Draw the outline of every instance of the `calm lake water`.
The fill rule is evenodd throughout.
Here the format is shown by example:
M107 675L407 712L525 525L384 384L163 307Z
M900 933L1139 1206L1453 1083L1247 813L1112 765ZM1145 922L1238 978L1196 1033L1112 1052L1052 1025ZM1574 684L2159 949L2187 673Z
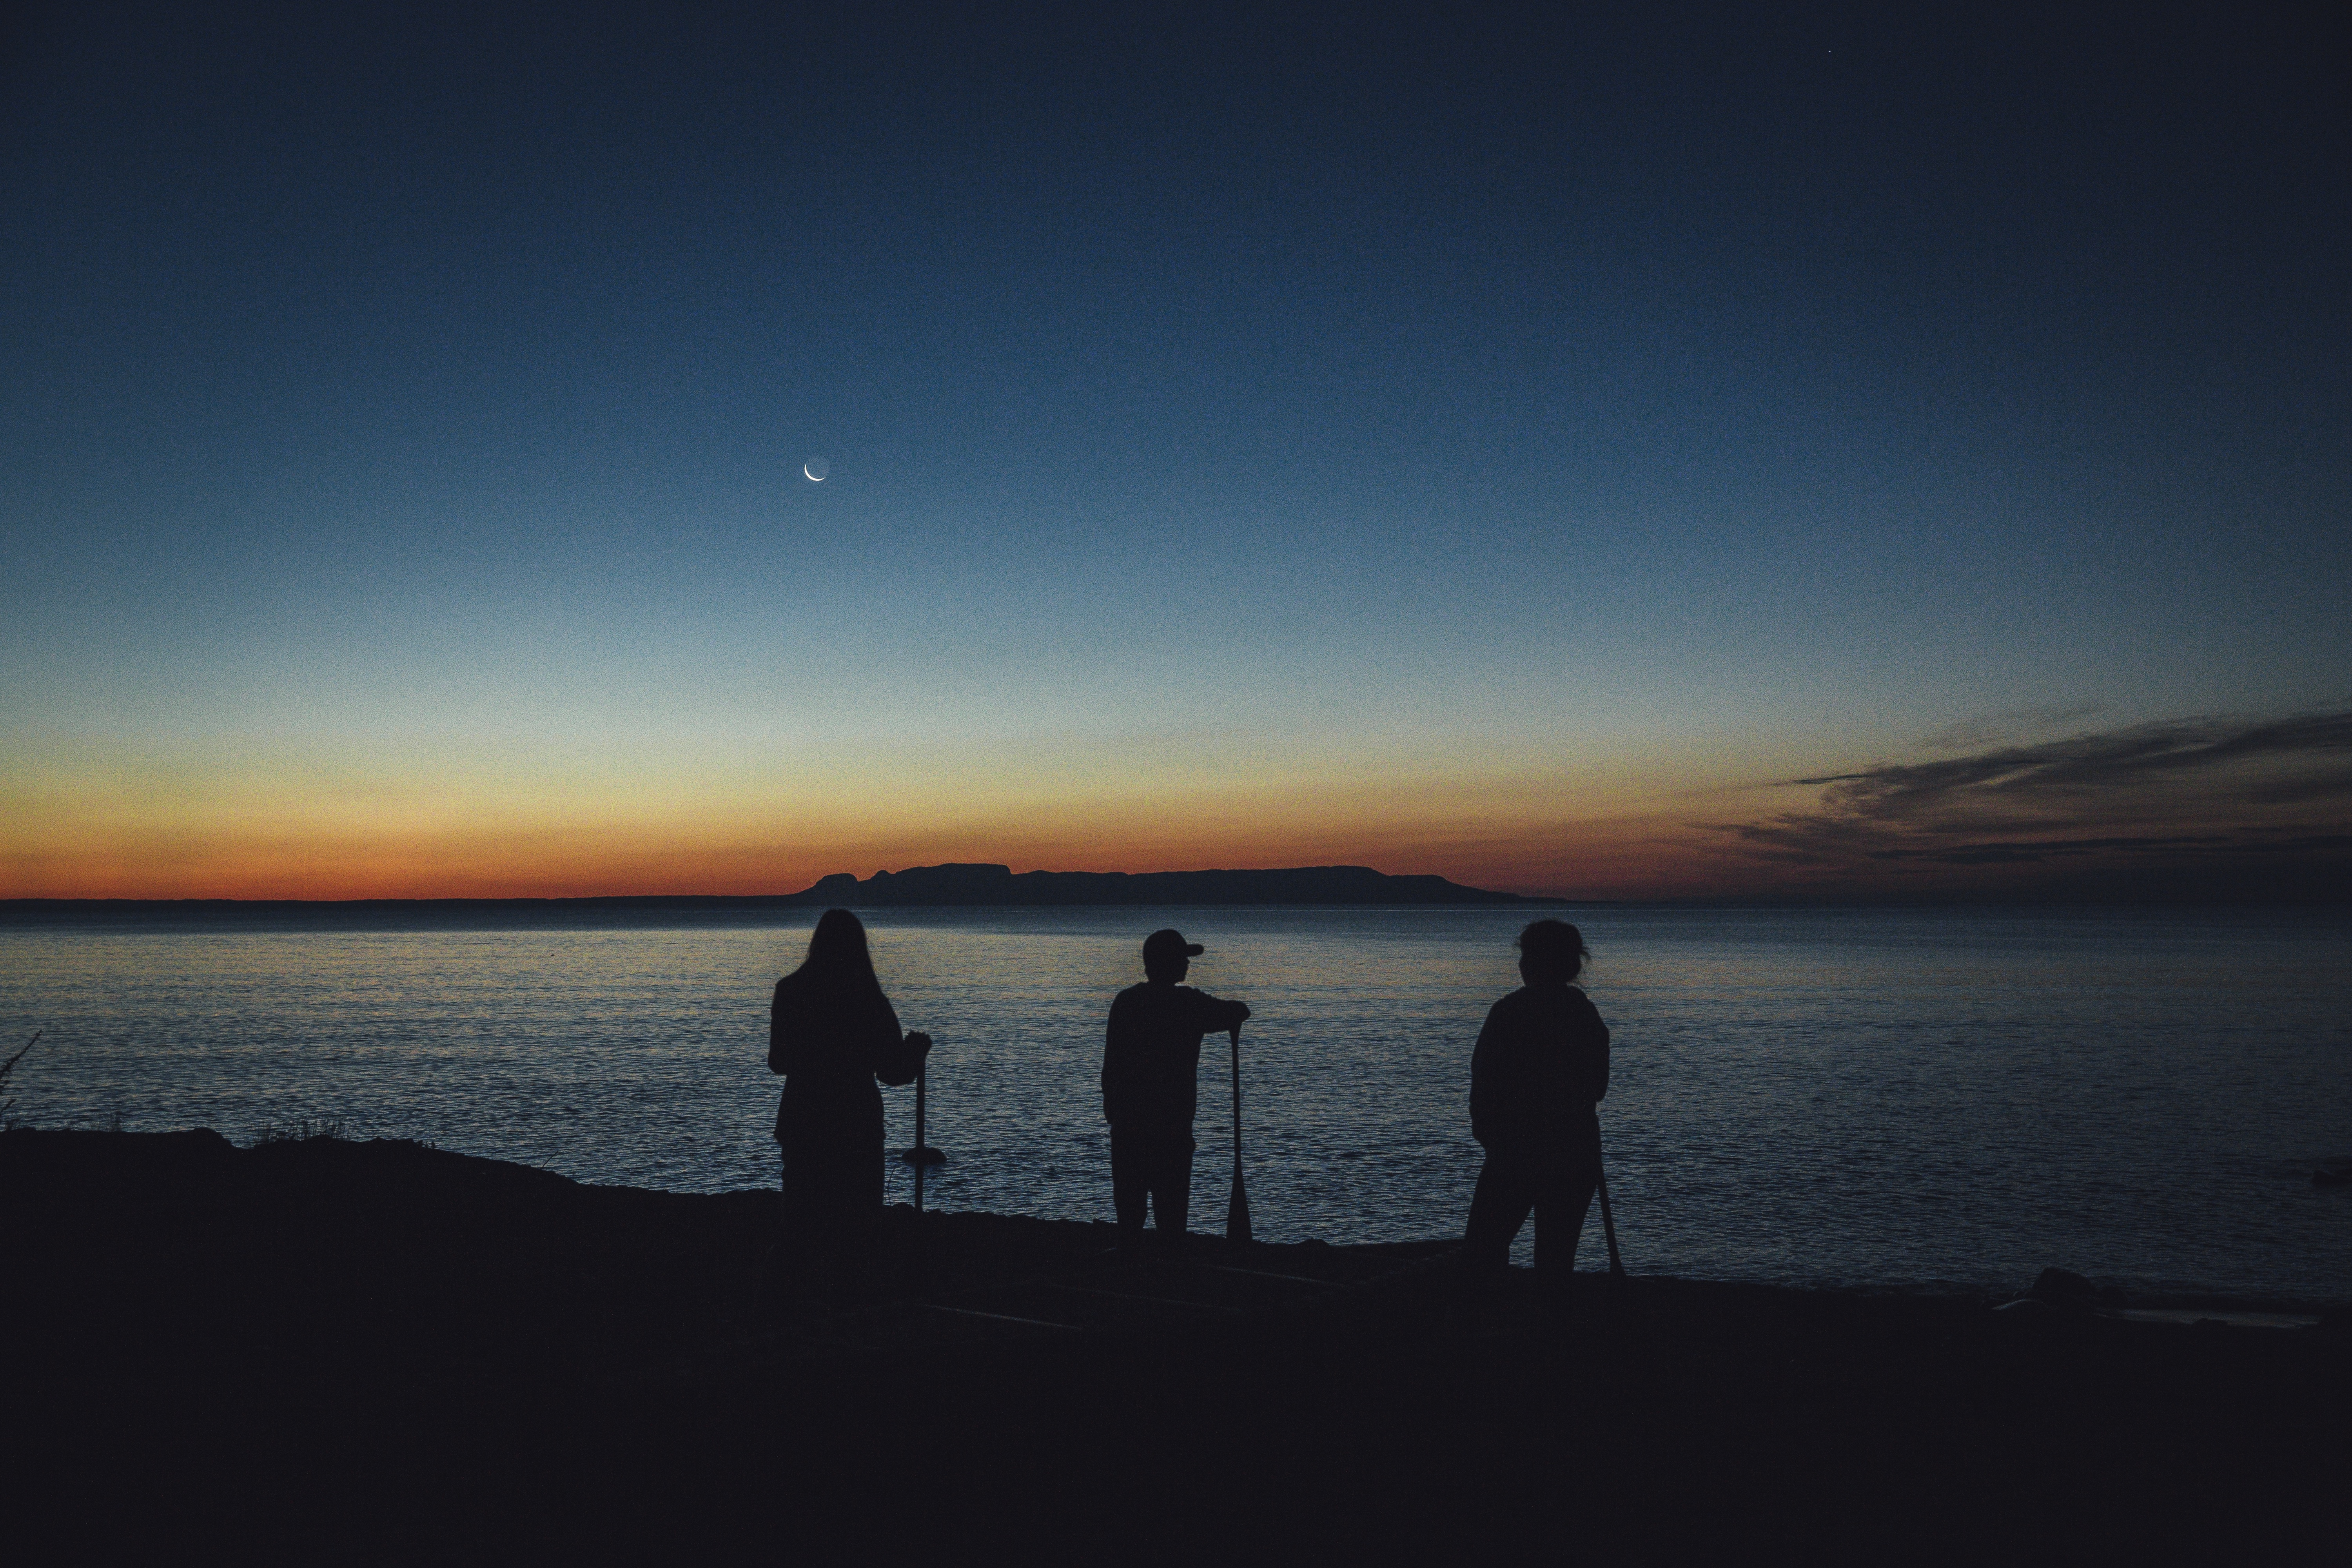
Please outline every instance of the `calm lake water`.
M2338 913L1652 910L1573 910L1597 955L1587 987L1614 1033L1614 1086L1601 1110L1610 1180L1628 1265L1637 1271L1772 1281L2021 1287L2052 1263L2148 1292L2352 1298L2352 1187L2315 1187L2315 1167L2352 1157L2352 921ZM372 929L206 924L0 926L0 1022L14 1041L47 1031L18 1072L16 1118L42 1125L211 1126L240 1141L305 1117L549 1168L583 1180L710 1192L772 1183L775 1082L764 1068L766 1000L776 975L797 963L814 910L783 923L447 922ZM1512 985L1517 910L877 910L869 917L878 969L905 1024L935 1034L929 1138L951 1157L927 1187L935 1205L1107 1220L1110 1203L1097 1079L1109 997L1139 976L1139 937L1167 923L1208 944L1192 982L1255 1008L1244 1037L1246 1169L1258 1234L1271 1239L1387 1240L1458 1233L1479 1160L1465 1118L1469 1050L1487 1005ZM1204 1052L1195 1225L1220 1225L1231 1163L1223 1041ZM893 1147L912 1142L912 1089L887 1091ZM1581 1262L1599 1266L1597 1216Z

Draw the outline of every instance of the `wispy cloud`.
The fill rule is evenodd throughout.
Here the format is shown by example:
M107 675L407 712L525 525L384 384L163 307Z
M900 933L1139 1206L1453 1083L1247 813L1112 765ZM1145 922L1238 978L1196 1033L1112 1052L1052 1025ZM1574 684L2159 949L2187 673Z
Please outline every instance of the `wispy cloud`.
M2105 711L2105 703L2090 702L2067 705L2035 707L2006 710L1958 722L1922 738L1920 746L1930 751L1951 751L1984 747L2072 724Z
M1844 875L1857 889L1975 873L1974 885L1992 889L2002 868L2041 868L2079 892L2095 893L2104 876L2120 896L2149 896L2169 879L2185 894L2315 896L2326 879L2352 871L2352 710L2264 718L2205 718L2151 723L2035 744L2000 746L1961 756L1783 782L1821 790L1812 807L1750 823L1718 825L1719 843L1741 855L1827 882Z

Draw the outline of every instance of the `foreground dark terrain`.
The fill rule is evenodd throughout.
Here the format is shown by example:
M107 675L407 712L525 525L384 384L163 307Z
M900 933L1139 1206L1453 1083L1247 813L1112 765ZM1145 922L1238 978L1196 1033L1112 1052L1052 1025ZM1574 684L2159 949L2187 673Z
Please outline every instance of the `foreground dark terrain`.
M16 1132L0 1135L0 1225L5 1225L8 1520L17 1542L54 1536L100 1556L137 1544L226 1542L265 1553L526 1555L725 1539L778 1556L854 1530L877 1551L944 1535L976 1553L1010 1540L1154 1558L1202 1545L1248 1558L1341 1548L1517 1556L1546 1536L1572 1550L1658 1555L1697 1545L1805 1554L1864 1550L1926 1556L2180 1549L2300 1552L2314 1523L2338 1516L2352 1433L2352 1333L2120 1321L2083 1310L1993 1311L1989 1302L1582 1276L1565 1311L1547 1316L1522 1279L1475 1295L1460 1288L1440 1247L1195 1246L1189 1258L1126 1267L1106 1258L1108 1226L891 1210L875 1286L857 1299L810 1298L776 1271L772 1194L685 1195L580 1185L545 1173L398 1142L316 1139L238 1150L212 1133Z

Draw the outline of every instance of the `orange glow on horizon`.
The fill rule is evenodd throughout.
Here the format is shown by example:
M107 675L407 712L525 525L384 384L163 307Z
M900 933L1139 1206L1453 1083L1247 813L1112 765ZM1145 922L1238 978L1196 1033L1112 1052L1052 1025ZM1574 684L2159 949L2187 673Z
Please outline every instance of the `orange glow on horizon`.
M709 843L558 832L499 836L458 834L400 840L298 836L142 842L51 853L12 851L0 865L0 898L199 899L538 898L634 895L757 895L795 892L836 871L858 876L951 861L1007 863L1017 871L1152 871L1355 864L1393 874L1433 874L1496 890L1603 898L1656 897L1699 881L1671 850L1638 832L1581 835L1573 848L1546 834L1517 844L1500 836L1472 838L1430 831L1307 831L1269 824L1255 831L1076 832L1065 838L1033 833L975 840L960 832L823 844Z
M2053 795L2021 811L1980 791L1934 788L1946 765L1896 768L1880 795L1838 792L1862 776L1761 745L1472 765L1472 758L1237 750L1213 736L1187 749L1126 754L1095 741L718 752L650 745L397 749L223 742L172 752L60 741L0 759L0 898L297 900L787 895L845 871L858 877L945 862L1005 863L1014 870L1136 872L1360 864L1392 875L1440 875L1461 885L1582 900L2108 896L2154 868L2179 883L2269 897L2264 845L2334 842L2286 806L2264 805L2278 791L2268 773L2187 788L2169 772L2137 791L2108 788L2081 806L2058 771ZM2185 880L2203 846L2247 844L2239 861L2215 860L2234 882ZM1814 784L1744 782L1815 774Z
M522 821L408 820L373 825L295 810L274 821L257 812L203 822L173 814L53 825L48 832L9 831L0 841L0 898L266 899L463 898L779 894L797 891L827 876L965 860L1010 864L1014 870L1149 871L1358 864L1392 874L1430 874L1491 889L1600 898L1669 897L1710 889L1708 868L1686 829L1656 816L1570 824L1529 819L1511 803L1432 800L1416 810L1396 800L1291 799L1056 803L1028 812L992 812L926 825L812 813L804 826L747 821L740 809L682 821L669 812L562 826Z
M1717 890L1721 868L1688 819L1696 796L1660 785L1661 776L1691 777L1688 759L1579 779L1561 768L1475 771L1402 760L1201 751L1123 758L1096 742L1072 742L1007 752L992 746L777 755L563 753L556 747L396 753L364 745L343 749L214 745L161 753L68 742L0 764L0 898L304 899L749 895L794 893L829 874L977 860L1031 869L1130 872L1354 864L1500 890L1597 898L1672 897Z

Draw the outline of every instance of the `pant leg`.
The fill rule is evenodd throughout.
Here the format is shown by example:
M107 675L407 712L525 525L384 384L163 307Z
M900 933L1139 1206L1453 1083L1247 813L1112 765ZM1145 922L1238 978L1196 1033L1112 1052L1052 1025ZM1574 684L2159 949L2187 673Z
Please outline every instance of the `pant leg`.
M1549 1175L1540 1184L1535 1197L1535 1263L1538 1277L1549 1288L1563 1284L1573 1268L1581 1230L1600 1182L1600 1167L1578 1163Z
M885 1152L878 1128L839 1169L835 1255L853 1276L863 1276L874 1264L886 1187Z
M1526 1175L1515 1163L1490 1150L1478 1175L1465 1232L1466 1264L1478 1271L1498 1270L1507 1268L1511 1246L1535 1203L1535 1194Z
M781 1181L782 1216L780 1254L786 1277L803 1289L815 1287L832 1269L835 1249L834 1205L826 1193L823 1163L788 1149L782 1152Z
M1109 1142L1115 1213L1123 1245L1141 1235L1151 1192L1151 1171L1144 1141L1133 1132L1124 1136L1114 1127Z
M803 1259L814 1245L818 1214L818 1202L804 1162L796 1162L788 1149L781 1152L781 1185L783 1246L795 1259Z
M880 1215L884 1181L879 1139L849 1138L827 1144L807 1140L783 1151L782 1186L784 1203L786 1247L801 1265L824 1264L848 1277L863 1270L870 1259L874 1231Z
M1180 1241L1186 1234L1189 1217L1189 1198L1194 1151L1189 1146L1172 1145L1164 1152L1155 1169L1153 1184L1153 1210L1159 1238L1169 1241Z

